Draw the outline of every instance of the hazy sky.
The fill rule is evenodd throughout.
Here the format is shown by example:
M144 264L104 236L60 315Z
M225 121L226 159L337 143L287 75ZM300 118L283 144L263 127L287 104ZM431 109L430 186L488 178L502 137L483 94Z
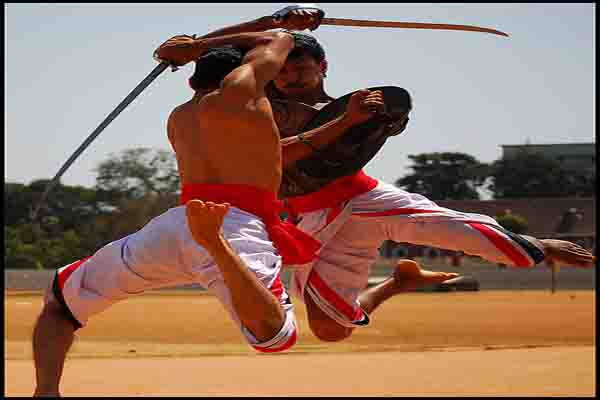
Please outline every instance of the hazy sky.
M325 89L334 97L368 86L391 85L405 87L413 95L414 107L407 131L389 141L365 170L373 176L391 183L409 171L408 155L429 152L465 152L486 163L501 158L501 144L595 142L595 4L425 4L363 4L319 3L329 17L480 25L508 32L511 38L471 32L321 26L315 33L325 47L330 66ZM177 34L202 33L272 13L289 3L144 4L5 4L5 181L27 183L39 178L51 178L70 155L114 107L155 67L152 51L167 38ZM110 155L135 146L170 149L165 130L167 116L174 107L192 96L186 82L194 67L190 64L176 72L166 71L93 142L61 179L64 184L92 186L95 182L94 168Z

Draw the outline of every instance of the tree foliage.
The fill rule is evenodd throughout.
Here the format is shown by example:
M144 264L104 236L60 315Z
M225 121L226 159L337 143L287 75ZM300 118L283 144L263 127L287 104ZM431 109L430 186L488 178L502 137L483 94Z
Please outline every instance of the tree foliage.
M28 269L57 268L94 253L99 247L138 230L152 218L176 205L179 181L174 158L169 152L146 149L131 149L100 164L98 170L97 184L95 188L57 184L42 206L35 221L30 220L30 213L41 197L50 180L36 180L27 185L16 183L5 183L4 206L5 223L4 230L4 268L24 268Z
M528 224L526 219L521 216L514 214L510 212L507 212L499 216L495 217L496 221L504 228L514 233L523 234L527 232L528 228Z
M418 193L432 200L451 200L479 199L479 195L476 189L483 184L487 176L486 164L481 163L468 154L446 152L442 153L425 153L407 156L413 161L412 173L396 181L396 185L410 192Z
M564 169L558 161L534 152L521 151L513 158L501 159L494 162L491 169L492 183L490 187L494 194L495 198L517 198L540 197L559 197L572 196L581 193L586 184L581 182L582 177Z
M179 175L177 169L176 159L173 153L165 150L157 150L146 148L133 148L112 156L97 167L96 172L98 173L96 185L97 189L111 193L125 194L128 198L140 198L146 195L158 195L178 192L179 186Z

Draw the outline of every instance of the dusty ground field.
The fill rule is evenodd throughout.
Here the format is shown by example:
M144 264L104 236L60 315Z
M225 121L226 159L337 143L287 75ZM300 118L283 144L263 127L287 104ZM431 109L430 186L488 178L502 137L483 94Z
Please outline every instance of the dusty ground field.
M395 297L374 314L371 326L356 331L350 340L340 343L320 343L309 331L302 303L295 301L300 330L299 342L289 352L271 355L257 354L246 345L236 328L212 296L187 292L157 293L143 295L116 305L96 318L80 333L66 363L62 388L63 395L96 396L292 396L296 395L311 396L475 396L479 395L590 396L595 395L595 291L525 291L521 290L442 293L413 293ZM33 324L43 302L40 294L5 295L5 396L31 396L34 372L29 340Z

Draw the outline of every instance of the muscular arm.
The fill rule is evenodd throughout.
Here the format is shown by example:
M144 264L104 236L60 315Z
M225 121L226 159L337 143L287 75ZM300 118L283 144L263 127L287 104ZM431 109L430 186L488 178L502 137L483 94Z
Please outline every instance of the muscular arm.
M260 96L264 96L264 89L267 83L273 79L282 68L289 53L294 48L294 39L290 34L283 32L265 32L261 33L250 33L224 36L215 38L202 39L197 43L200 51L211 47L227 45L232 45L248 49L241 66L235 69L224 78L221 84L221 97L231 107L245 105L249 99L256 99Z
M200 37L202 39L212 38L220 36L229 35L252 32L261 32L273 29L277 27L272 16L266 16L251 21L242 23L216 30Z
M354 125L346 116L344 113L343 115L319 127L309 131L301 133L303 140L300 139L298 135L291 137L281 139L283 163L284 168L314 153L315 149L318 149L332 142L343 134L347 130ZM308 140L310 144L306 143Z

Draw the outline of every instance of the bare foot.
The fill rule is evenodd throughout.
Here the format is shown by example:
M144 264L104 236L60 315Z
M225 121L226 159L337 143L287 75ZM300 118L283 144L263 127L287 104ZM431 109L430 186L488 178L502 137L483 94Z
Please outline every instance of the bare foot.
M543 244L547 262L550 264L564 264L577 267L588 268L595 266L596 258L591 253L582 247L574 243L562 240L548 239L543 239L539 241Z
M204 202L200 200L191 200L186 205L186 214L189 228L194 239L198 244L206 248L210 247L221 238L220 233L224 218L229 209L229 204L216 204L212 202Z
M447 280L455 278L460 275L457 273L451 273L430 271L422 269L417 262L410 260L400 260L397 265L393 275L396 287L404 291L410 291L426 285L441 283Z

